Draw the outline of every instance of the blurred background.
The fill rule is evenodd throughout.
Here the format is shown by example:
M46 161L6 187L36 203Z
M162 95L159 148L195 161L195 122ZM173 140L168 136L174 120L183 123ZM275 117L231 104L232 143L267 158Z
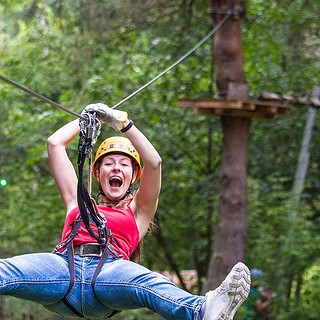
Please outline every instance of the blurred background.
M235 319L320 319L320 261L319 257L320 219L320 147L320 116L315 117L308 147L307 171L298 200L293 191L299 156L310 109L317 113L317 102L308 102L314 89L320 85L320 48L319 1L295 0L272 1L251 0L239 2L247 11L242 20L243 67L251 99L258 99L263 92L271 92L280 96L289 95L307 99L305 104L290 103L288 115L278 114L272 119L252 119L249 134L247 186L248 190L243 261L252 269L261 271L254 282L260 294L266 289L271 290L267 316L259 318L247 314L249 306L243 305ZM136 0L80 1L34 0L0 0L0 74L21 84L79 114L88 103L101 102L113 106L156 76L189 50L213 28L209 2L202 0ZM214 254L218 223L221 157L223 146L223 134L220 116L194 114L190 108L179 108L179 99L217 99L219 95L216 80L216 68L213 57L213 42L211 38L179 65L119 108L125 110L156 147L163 159L163 185L154 228L145 241L142 264L153 270L164 273L180 286L196 294L201 294L208 280L210 260ZM72 115L57 109L5 83L0 81L0 258L40 251L50 252L60 239L65 216L65 211L50 171L46 150L47 137L65 123L73 119ZM4 320L52 320L61 319L35 304L8 297L0 297L0 318ZM160 319L147 309L120 313L113 319ZM77 140L69 149L71 159L77 160ZM104 126L98 142L114 132ZM229 221L236 226L239 220Z

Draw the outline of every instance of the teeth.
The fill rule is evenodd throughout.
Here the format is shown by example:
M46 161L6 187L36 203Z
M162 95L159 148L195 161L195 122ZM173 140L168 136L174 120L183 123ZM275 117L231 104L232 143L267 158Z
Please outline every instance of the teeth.
M122 179L119 177L112 177L110 180L110 185L113 187L120 187L122 184Z

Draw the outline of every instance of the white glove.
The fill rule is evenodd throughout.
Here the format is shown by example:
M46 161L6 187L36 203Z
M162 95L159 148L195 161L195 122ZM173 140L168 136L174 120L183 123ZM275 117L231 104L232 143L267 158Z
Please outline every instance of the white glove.
M127 112L113 109L104 104L100 103L95 103L97 104L90 104L86 106L82 113L89 112L96 112L97 116L102 123L106 123L117 131L119 132L124 126L124 122L128 119L128 115Z

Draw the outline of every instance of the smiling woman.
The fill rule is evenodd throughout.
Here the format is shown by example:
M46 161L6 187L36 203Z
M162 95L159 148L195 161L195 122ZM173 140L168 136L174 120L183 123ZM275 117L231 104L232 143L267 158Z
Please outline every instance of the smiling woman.
M84 197L80 182L82 175L78 178L67 153L67 148L71 142L82 130L82 120L76 120L66 124L48 138L48 153L53 175L66 208L66 217L61 240L52 253L34 253L0 260L0 294L7 294L41 303L48 309L63 316L74 317L107 318L123 310L147 307L166 319L209 320L223 319L231 320L238 308L248 295L250 284L250 273L247 267L241 263L236 264L225 280L216 290L210 291L204 296L193 295L177 287L169 279L138 264L140 245L156 212L161 185L161 157L146 137L127 117L127 112L114 110L103 104L94 104L86 107L81 116L85 119L98 118L102 123L106 123L117 131L124 133L127 137L112 137L103 141L99 147L92 167L94 176L100 184L99 204L88 196L85 202L78 201ZM140 180L139 188L135 193L131 193L131 186ZM140 156L144 165L142 170Z
M101 185L108 182L109 188L124 188L126 193L131 194L131 186L137 182L140 179L142 168L139 154L131 143L129 139L117 136L106 139L102 142L97 151L94 163L93 164L93 172L94 176L98 181L100 185L100 194L104 196L102 201L105 203L113 199L112 196L106 197L106 193L110 193L107 191L122 191L119 189L115 189L103 188ZM129 171L131 176L124 180L123 174ZM103 175L108 168L109 170L108 174L104 180ZM127 186L123 183L128 180L129 186Z

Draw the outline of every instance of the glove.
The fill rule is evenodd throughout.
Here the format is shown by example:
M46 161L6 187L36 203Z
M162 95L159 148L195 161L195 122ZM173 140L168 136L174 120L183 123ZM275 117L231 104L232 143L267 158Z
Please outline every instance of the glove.
M113 109L104 104L100 103L95 103L97 104L90 104L86 106L82 113L82 114L88 112L96 112L96 114L99 119L102 123L106 123L117 131L119 132L124 126L124 122L127 120L128 116L127 112Z

